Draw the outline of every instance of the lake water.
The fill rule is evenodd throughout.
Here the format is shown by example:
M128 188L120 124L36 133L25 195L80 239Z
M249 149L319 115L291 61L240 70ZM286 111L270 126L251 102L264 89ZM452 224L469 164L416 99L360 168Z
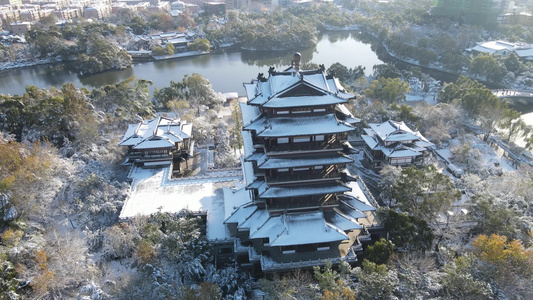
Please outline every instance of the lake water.
M266 52L252 51L242 51L240 52L225 52L172 60L138 63L125 70L111 71L92 75L82 76L67 70L62 64L35 66L26 68L0 71L0 93L13 95L23 93L26 85L34 85L40 88L61 87L64 83L71 82L78 87L85 87L90 89L119 82L133 76L137 78L150 80L154 83L151 89L169 86L170 81L181 81L186 74L199 73L210 81L215 91L220 92L236 92L240 95L244 94L243 82L248 82L261 73L267 74L269 66L275 66L278 71L290 66L294 51L280 52L270 51ZM370 45L359 40L355 34L348 32L329 32L320 36L318 44L314 47L298 51L302 54L302 63L309 62L324 64L327 68L337 61L351 69L361 65L366 68L366 75L372 74L372 67L383 62L372 49ZM533 125L533 114L529 109L523 116L527 123Z
M66 70L62 64L37 66L20 69L0 71L0 93L9 94L22 94L26 85L34 85L40 88L61 87L64 83L71 82L78 87L85 86L89 89L119 82L132 76L153 81L154 88L161 88L169 86L170 81L180 81L186 74L199 73L210 81L215 91L220 92L236 92L240 94L244 94L243 82L247 82L257 77L259 72L267 74L269 66L275 66L278 71L290 66L294 51L282 52L273 52L243 51L245 52L227 52L170 60L140 63L136 64L125 70L112 71L86 76L82 76ZM318 43L315 47L301 50L302 58L302 63L309 62L324 64L327 68L337 61L352 69L361 64L366 68L367 75L372 72L373 65L383 63L372 50L370 46L358 40L348 32L334 32L321 35Z

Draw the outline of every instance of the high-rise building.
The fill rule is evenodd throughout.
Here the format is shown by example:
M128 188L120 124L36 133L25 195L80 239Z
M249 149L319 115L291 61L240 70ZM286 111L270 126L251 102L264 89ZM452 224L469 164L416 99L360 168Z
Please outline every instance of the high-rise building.
M435 0L435 4L432 9L432 13L437 16L442 16L447 17L459 22L463 22L468 24L487 25L492 25L497 23L497 18L506 6L507 1L501 0Z

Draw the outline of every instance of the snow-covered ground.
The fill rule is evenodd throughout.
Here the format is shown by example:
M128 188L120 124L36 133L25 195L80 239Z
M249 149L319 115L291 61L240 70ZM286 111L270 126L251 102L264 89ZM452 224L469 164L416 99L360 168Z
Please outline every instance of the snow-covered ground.
M475 136L470 136L469 141L472 149L478 149L482 155L483 161L482 163L488 168L492 167L497 166L501 167L503 171L511 172L517 170L508 159L503 156L503 153L498 153L491 147L485 142ZM450 146L436 150L440 157L441 157L449 163L452 157L451 148L455 147L461 143L459 140L455 139L450 141Z
M179 212L184 209L186 209L197 212L205 212L211 208L213 199L221 195L217 195L216 189L226 186L233 186L233 181L242 179L238 176L229 177L218 176L214 178L200 178L196 177L189 180L169 180L169 166L164 168L148 169L139 168L130 175L133 179L134 185L132 185L133 190L130 196L125 202L120 215L120 219L133 217L137 215L148 215L159 211L166 212Z
M133 167L129 177L133 179L131 195L125 202L120 215L121 220L141 215L148 215L159 211L164 212L177 213L185 209L207 215L207 236L209 240L223 239L230 236L224 223L224 200L222 187L234 187L237 181L242 180L242 176L233 171L222 171L209 173L205 175L176 180L169 179L170 166L161 168L147 169Z

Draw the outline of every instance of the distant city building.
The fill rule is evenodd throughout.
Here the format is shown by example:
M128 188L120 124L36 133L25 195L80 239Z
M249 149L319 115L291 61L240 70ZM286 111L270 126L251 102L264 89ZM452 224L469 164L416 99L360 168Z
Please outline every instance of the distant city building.
M113 3L125 3L129 6L133 6L137 5L141 3L149 3L149 5L154 6L158 6L158 5L163 2L159 0L119 0ZM169 2L164 2L167 3Z
M17 22L13 23L10 23L10 31L16 34L23 34L30 30L31 28L31 23L29 22Z
M0 0L0 5L22 5L22 0Z
M435 5L432 9L432 14L449 18L455 21L468 24L487 25L496 25L498 16L506 7L507 1L497 0L436 0Z
M185 7L185 3L181 1L177 1L170 3L171 9L171 10L175 10L184 11Z
M385 165L400 166L409 166L413 165L420 166L424 164L428 153L428 148L434 145L430 142L418 132L414 132L403 122L397 122L390 120L381 124L369 124L369 128L365 128L366 135L361 135L365 143L364 152L365 160L375 169L382 169Z
M41 18L40 15L40 10L38 9L27 9L23 10L20 10L19 15L20 13L20 20L24 22L32 22L37 21Z
M107 3L101 2L97 3L93 3L91 6L83 8L83 17L86 18L100 19L108 17L111 15L111 5Z
M18 10L14 10L9 6L0 6L0 19L3 21L5 29L8 29L7 24L14 21L15 20L19 20L20 16L19 12Z
M81 17L82 15L82 9L80 8L65 8L63 9L54 11L54 13L58 19L63 20L69 20Z
M224 16L226 13L226 4L223 2L204 2L204 10L207 14L211 15Z
M529 12L523 11L519 11L521 12L506 13L499 16L498 19L500 23L512 25L533 26L533 14Z

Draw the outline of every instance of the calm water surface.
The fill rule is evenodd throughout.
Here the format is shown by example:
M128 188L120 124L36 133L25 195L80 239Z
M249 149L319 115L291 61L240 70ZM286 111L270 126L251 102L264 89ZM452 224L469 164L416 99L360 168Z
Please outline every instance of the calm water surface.
M119 82L132 76L153 81L154 88L161 88L169 86L170 81L179 81L187 74L198 73L209 80L217 92L237 92L244 95L243 83L257 77L259 72L267 74L269 66L275 66L278 71L290 66L293 51L281 52L229 52L164 61L148 62L136 64L126 70L112 71L93 75L81 76L65 69L63 65L53 65L37 66L21 69L0 71L0 93L9 94L22 94L26 85L34 85L40 88L61 87L64 83L71 82L78 87L85 86L89 89ZM335 32L322 35L317 46L302 51L302 62L312 62L330 67L334 62L339 62L348 67L353 68L359 65L366 67L367 75L370 74L374 65L383 63L371 49L370 45L363 43L347 32Z

